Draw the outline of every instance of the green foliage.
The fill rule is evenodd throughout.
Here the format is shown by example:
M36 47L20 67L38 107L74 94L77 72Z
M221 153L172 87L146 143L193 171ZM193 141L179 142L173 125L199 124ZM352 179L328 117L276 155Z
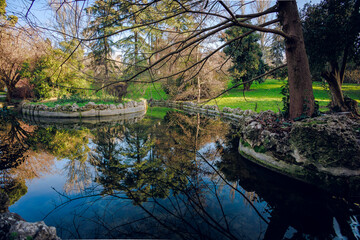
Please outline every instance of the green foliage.
M271 74L273 78L281 80L285 80L288 76L288 68L286 67L282 67L284 68L279 69L273 73Z
M6 13L6 0L0 0L0 16L4 16Z
M61 106L69 104L71 105L75 103L80 107L84 106L85 105L90 102L93 102L97 104L113 104L116 102L116 98L112 96L108 95L100 95L100 97L96 96L98 95L92 96L83 96L79 94L75 94L70 96L64 95L60 97L55 101L41 102L34 102L30 104L41 104L45 105L49 107L54 107L57 105L61 105Z
M19 234L20 233L15 232L11 232L10 236L10 240L12 240L17 239L17 238Z
M19 180L21 181L15 180L8 185L7 185L5 189L1 189L8 195L9 199L9 204L10 206L14 204L16 202L23 196L27 193L27 189L28 190L24 180Z
M6 0L0 0L0 23L3 22L10 25L11 26L15 26L15 25L18 21L18 17L13 15L7 15L6 13L6 9L7 3L6 5Z
M233 78L234 83L245 82L250 80L255 77L264 73L268 68L261 58L262 58L262 54L259 42L260 36L257 34L253 33L243 38L235 41L224 48L224 51L227 56L231 56L233 65L229 70ZM247 31L247 29L236 26L226 30L226 41L234 39L241 35ZM264 81L261 79L257 81Z
M311 69L313 75L319 75L325 71L328 71L329 64L334 68L339 68L345 54L347 54L345 60L355 60L355 58L359 59L359 50L360 17L359 10L359 6L355 4L356 0L327 0L317 4L306 4L302 11L303 19L303 27L305 44Z
M115 18L116 14L115 3L117 1L100 0L102 1L95 1L93 5L86 10L92 15L93 19L90 23L88 28L85 29L84 34L92 38L97 38L96 40L91 42L90 46L92 59L93 60L92 65L93 69L95 70L96 76L101 78L100 82L104 82L108 81L113 70L115 66L111 60L112 48L114 45L113 39L110 37L104 37L114 32L117 28Z
M87 153L91 151L88 145L89 141L88 136L89 132L87 129L77 130L59 130L55 128L50 127L48 128L40 128L36 130L35 134L28 139L28 140L34 151L36 151L39 149L47 151L52 154L56 157L61 158L67 158L71 160L77 160L81 162L85 162L87 158Z
M289 116L290 104L289 84L287 80L284 85L281 88L281 92L279 92L283 95L282 100L283 105L282 112L283 115L286 119Z
M28 63L23 64L25 65L23 75L30 79L31 84L33 84L34 88L33 90L36 98L43 99L65 95L78 94L87 95L87 91L80 88L87 88L91 86L80 74L84 67L81 62L84 53L81 49L74 53L63 65L63 62L68 56L70 49L74 49L77 42L73 41L69 43L64 42L60 43L60 48L50 49L50 53L44 56L37 61L33 67Z

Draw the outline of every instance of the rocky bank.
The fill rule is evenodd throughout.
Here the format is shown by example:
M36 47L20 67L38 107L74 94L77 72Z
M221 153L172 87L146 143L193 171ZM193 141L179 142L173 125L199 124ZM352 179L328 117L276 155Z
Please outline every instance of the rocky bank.
M216 116L229 120L238 127L239 143L239 153L248 159L260 165L299 180L310 183L324 189L338 194L353 195L360 192L360 120L346 115L336 114L328 114L313 118L308 118L298 121L290 121L283 118L281 114L268 111L257 113L250 110L233 109L225 107L220 111L216 106L198 105L193 103L165 102L158 102L154 101L153 105L178 108L192 113L197 112L207 115Z
M30 223L25 221L22 217L15 213L8 212L9 201L8 196L4 193L0 191L0 240L30 240L59 240L61 239L57 236L55 227L49 227L42 221Z

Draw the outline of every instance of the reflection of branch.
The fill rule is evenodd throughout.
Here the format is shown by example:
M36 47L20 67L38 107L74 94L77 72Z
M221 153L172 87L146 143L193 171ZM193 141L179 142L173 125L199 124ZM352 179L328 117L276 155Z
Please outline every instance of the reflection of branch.
M207 163L219 176L225 183L237 192L243 196L246 200L253 208L261 219L266 223L269 224L269 223L261 214L250 200L240 191L236 188L233 187L220 173L216 170L214 166L209 163L203 155L199 152L197 152L197 155Z
M66 195L61 193L54 188L52 188L53 190L61 196L66 198L68 200L58 205L44 216L42 220L44 220L50 215L58 209L61 208L70 203L77 200L89 198L94 197L103 197L101 193L97 194L85 195L73 198L71 198ZM117 196L117 198L129 200L131 198L125 197L121 197ZM110 196L112 196L111 194Z

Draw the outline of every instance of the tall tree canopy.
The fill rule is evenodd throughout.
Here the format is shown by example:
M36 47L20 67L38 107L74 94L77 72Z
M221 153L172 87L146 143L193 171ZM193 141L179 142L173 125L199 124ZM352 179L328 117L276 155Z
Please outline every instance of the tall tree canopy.
M143 76L151 76L151 82L174 77L179 78L190 70L201 69L210 58L234 41L240 40L255 31L272 33L282 36L285 40L288 71L290 102L290 119L306 115L311 116L314 111L314 99L310 71L303 38L301 24L295 0L287 1L277 1L275 5L270 7L263 11L246 15L242 10L247 3L243 1L235 1L225 2L220 0L204 1L193 0L167 1L124 0L119 2L128 8L118 8L113 22L109 23L109 26L120 26L111 33L104 33L99 36L89 36L80 39L76 36L81 42L88 42L95 41L101 38L121 38L131 35L131 32L145 31L144 44L150 43L151 35L156 32L161 32L163 37L178 34L160 47L153 52L145 52L141 55L137 51L138 44L135 44L134 53L137 57L141 56L143 64L135 72L120 81L124 82L137 81ZM169 72L153 77L152 70L159 69L167 64L175 66L189 56L201 44L213 47L190 66L186 66L175 73ZM227 29L235 26L242 27L249 30L233 39L221 44L216 37ZM193 25L177 25L192 16L203 16L203 20ZM272 13L277 13L278 18L255 24L252 20ZM282 30L274 29L271 24L281 23ZM195 77L191 74L181 80L185 82ZM221 70L224 61L217 66L217 70ZM113 82L105 85L103 89L117 83ZM137 61L134 66L139 66Z
M356 59L360 59L359 55L360 45L360 0L325 0L318 4L307 4L303 11L303 24L306 47L309 58L311 68L313 75L321 76L328 82L332 97L332 101L331 105L334 110L343 111L347 111L352 110L352 101L344 98L341 88L344 80L344 75L348 62Z

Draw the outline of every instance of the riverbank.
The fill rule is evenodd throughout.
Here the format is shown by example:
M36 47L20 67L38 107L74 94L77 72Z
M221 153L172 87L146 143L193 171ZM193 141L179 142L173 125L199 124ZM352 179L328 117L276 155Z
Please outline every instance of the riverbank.
M193 103L153 101L150 105L177 108L192 113L199 113L212 116L218 116L231 122L239 128L238 133L240 137L239 148L239 153L248 159L262 166L291 177L320 187L328 191L343 195L352 195L360 191L360 120L343 114L325 114L315 118L309 118L294 122L282 118L281 114L270 111L264 111L259 113L249 110L233 109L225 107L220 111L217 106L205 105L201 106Z
M8 196L4 193L0 191L0 240L22 240L26 239L39 240L60 240L56 233L56 227L47 226L43 221L35 222L28 222L23 219L20 215L8 211L9 204L9 200Z

